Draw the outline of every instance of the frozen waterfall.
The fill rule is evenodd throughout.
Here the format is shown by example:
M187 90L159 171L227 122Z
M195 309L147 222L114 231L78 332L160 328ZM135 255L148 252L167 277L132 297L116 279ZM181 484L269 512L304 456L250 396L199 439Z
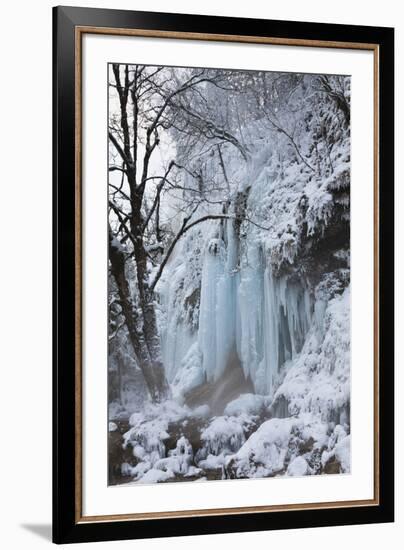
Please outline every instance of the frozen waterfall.
M208 244L205 254L202 272L201 294L198 337L199 346L202 353L202 364L208 381L216 381L225 370L229 356L236 344L237 308L237 300L238 274L236 269L237 255L236 251L237 241L234 232L233 223L228 223L226 226L227 248L223 239L219 238L211 239Z
M184 359L196 340L196 336L186 322L182 313L181 301L183 300L182 290L184 285L183 281L185 273L185 266L181 264L173 269L163 287L163 291L160 291L160 299L165 318L163 324L163 330L161 331L162 351L163 360L167 377L170 383L173 382L174 378L181 366Z
M311 324L312 308L309 292L302 284L291 282L287 277L275 278L266 263L260 245L250 242L246 250L238 254L238 243L232 223L227 223L226 239L211 239L206 249L202 272L202 283L199 319L198 342L202 357L202 366L208 380L217 380L224 371L231 353L236 350L246 378L250 377L256 392L262 394L272 394L281 366L300 352L307 332Z
M173 310L168 312L168 323L163 342L163 348L169 379L172 380L179 369L187 368L186 361L187 352L192 345L199 347L200 367L207 381L216 381L226 369L230 356L236 352L242 366L245 377L250 378L257 394L273 395L281 366L300 352L311 323L313 307L309 292L302 282L291 281L287 276L278 278L273 275L259 243L248 241L243 242L243 250L239 250L240 244L232 221L227 221L218 236L209 240L204 251L202 271L198 329L194 335ZM178 301L167 299L170 304ZM191 354L194 362L196 354Z

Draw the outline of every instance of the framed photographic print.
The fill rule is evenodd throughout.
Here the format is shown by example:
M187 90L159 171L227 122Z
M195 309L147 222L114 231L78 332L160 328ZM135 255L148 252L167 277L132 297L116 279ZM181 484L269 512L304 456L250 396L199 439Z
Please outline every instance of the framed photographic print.
M61 543L382 522L393 521L394 495L393 399L394 339L393 274L394 224L393 185L394 29L384 28L63 7L54 10L54 542Z

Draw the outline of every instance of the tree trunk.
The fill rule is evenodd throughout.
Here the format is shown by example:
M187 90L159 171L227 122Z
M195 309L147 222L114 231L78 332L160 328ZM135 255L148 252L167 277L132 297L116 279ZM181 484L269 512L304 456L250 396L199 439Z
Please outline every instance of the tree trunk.
M132 224L132 232L135 236L134 243L134 253L136 265L137 281L137 285L139 293L139 301L142 312L143 328L144 339L147 347L157 385L161 394L167 396L169 392L169 387L165 375L161 355L160 339L157 328L157 324L154 303L154 292L150 287L148 279L147 266L147 257L143 242L143 238L139 231L140 224L138 221L140 217L134 216L136 222Z
M111 270L116 282L119 294L122 309L125 319L130 339L135 355L136 361L142 372L152 400L156 402L161 401L167 397L169 393L169 387L165 375L163 366L160 357L160 348L155 320L154 308L152 301L146 309L150 318L154 319L154 325L150 326L150 319L144 319L143 328L140 328L142 325L130 292L129 284L125 272L125 253L119 244L110 233L109 242L109 257L111 265ZM151 336L151 330L155 328L154 339ZM140 299L143 300L139 288ZM154 315L150 315L150 308Z

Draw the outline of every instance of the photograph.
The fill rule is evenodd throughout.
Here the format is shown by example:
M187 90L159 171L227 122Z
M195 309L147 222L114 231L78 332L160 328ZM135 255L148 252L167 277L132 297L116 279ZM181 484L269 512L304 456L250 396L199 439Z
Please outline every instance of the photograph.
M108 192L105 198L105 228L108 234L108 374L108 427L108 486L351 474L351 295L350 291L351 223L351 76L347 74L318 74L136 64L129 59L108 64L104 93L108 95L107 162L100 157L108 174Z

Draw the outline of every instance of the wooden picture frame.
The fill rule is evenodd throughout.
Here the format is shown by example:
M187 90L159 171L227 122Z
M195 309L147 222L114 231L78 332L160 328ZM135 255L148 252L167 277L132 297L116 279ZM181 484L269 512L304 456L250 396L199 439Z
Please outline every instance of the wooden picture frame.
M60 543L112 540L324 526L389 522L394 520L394 199L394 30L389 28L140 12L69 7L56 7L53 12L53 159L54 196L53 201L53 325L53 414L53 541ZM189 41L205 41L297 47L371 51L373 56L374 112L374 328L373 415L372 422L374 438L374 493L371 499L312 502L276 505L197 509L178 511L91 515L83 515L82 351L84 343L82 329L82 257L82 222L84 214L82 207L82 87L83 79L82 52L83 36L88 35L138 36Z

